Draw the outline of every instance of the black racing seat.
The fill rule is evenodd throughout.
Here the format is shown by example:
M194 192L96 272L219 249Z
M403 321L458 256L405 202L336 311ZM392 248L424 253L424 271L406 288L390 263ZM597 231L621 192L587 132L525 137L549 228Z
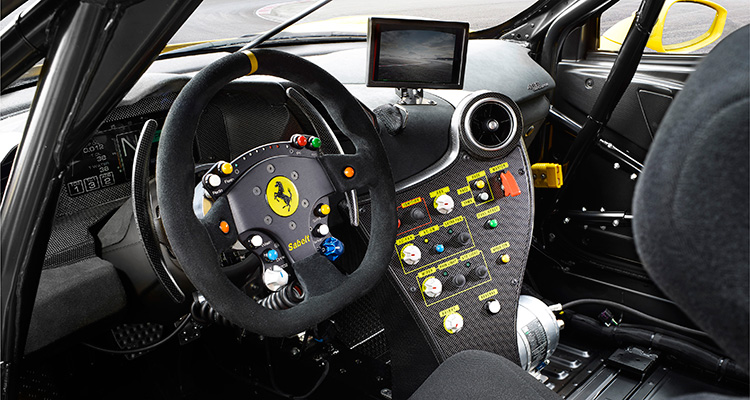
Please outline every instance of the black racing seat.
M645 267L656 284L747 371L748 365L750 300L748 247L749 179L748 162L750 158L748 137L750 104L749 67L750 29L746 26L723 40L693 73L665 116L649 152L634 198L634 227L637 247ZM554 393L515 364L497 355L480 351L464 351L451 357L438 367L409 399L415 400L456 399L560 399ZM730 399L726 396L696 394L683 399Z

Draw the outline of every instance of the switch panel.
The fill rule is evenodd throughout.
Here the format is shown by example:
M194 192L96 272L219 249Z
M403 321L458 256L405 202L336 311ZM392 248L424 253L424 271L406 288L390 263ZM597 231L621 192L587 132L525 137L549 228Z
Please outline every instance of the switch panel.
M499 354L511 360L518 360L515 324L518 296L530 245L533 216L533 188L529 162L523 146L519 144L504 158L492 160L478 160L462 153L454 163L438 174L422 183L397 193L397 212L400 223L389 268L390 276L425 329L426 337L438 350L443 359L465 349L481 349ZM368 203L363 202L360 213L366 235L370 216Z

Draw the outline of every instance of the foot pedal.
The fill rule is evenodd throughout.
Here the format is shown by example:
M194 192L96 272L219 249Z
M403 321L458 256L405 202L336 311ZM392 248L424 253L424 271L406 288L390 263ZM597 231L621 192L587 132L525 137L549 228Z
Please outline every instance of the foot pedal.
M539 188L559 188L563 186L562 168L560 164L550 163L536 163L531 166L533 177L534 187Z
M163 334L164 328L161 324L153 323L139 323L135 324L123 324L111 330L112 331L115 341L120 349L127 350L141 348L151 345L161 340ZM148 352L138 352L124 355L129 360L134 359Z

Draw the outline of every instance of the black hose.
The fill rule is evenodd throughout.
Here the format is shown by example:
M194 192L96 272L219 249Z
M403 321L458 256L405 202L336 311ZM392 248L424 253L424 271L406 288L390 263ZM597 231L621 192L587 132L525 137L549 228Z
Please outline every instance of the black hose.
M566 316L566 328L574 330L579 330L581 334L589 337L594 336L616 342L620 344L627 343L664 351L693 365L712 372L719 376L744 381L748 381L748 375L733 360L679 339L644 329L618 326L603 326L596 319L580 314Z
M81 343L85 346L93 349L99 351L111 354L120 354L124 355L148 351L153 349L161 345L176 335L180 331L184 328L191 319L191 317L187 315L183 320L177 327L176 329L163 339L158 342L152 344L144 347L131 349L119 350L109 349L103 348L83 342Z
M635 316L670 329L686 334L710 338L710 336L703 332L698 330L689 328L679 325L670 322L644 313L633 308L611 301L599 299L579 299L563 304L562 306L563 310L584 304L596 304L614 308L627 312Z

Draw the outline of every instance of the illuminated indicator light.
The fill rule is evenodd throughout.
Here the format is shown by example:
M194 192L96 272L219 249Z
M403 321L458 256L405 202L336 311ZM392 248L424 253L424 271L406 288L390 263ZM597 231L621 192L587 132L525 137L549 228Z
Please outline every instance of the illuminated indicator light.
M331 211L330 206L327 204L322 204L318 205L315 211L315 214L321 217L329 215L330 211Z
M445 251L444 245L440 244L437 245L436 244L434 248L437 253L441 253Z
M503 254L500 258L502 262L502 263L506 263L506 264L510 262L511 258L509 255L510 254Z
M343 171L343 175L347 178L352 178L355 174L355 172L353 168L351 167L346 167Z
M296 144L300 147L304 147L306 146L308 142L306 137L301 135L298 135L296 139Z
M448 272L446 271L445 270L442 274L442 275L447 277L448 276Z
M228 234L230 229L229 224L225 221L221 221L219 225L220 230L225 234Z
M475 183L475 187L478 189L483 189L485 186L485 182L482 180L477 180Z
M454 232L453 229L449 229L448 232L448 234L452 234Z
M492 229L496 228L498 225L498 221L495 219L490 219L485 224L487 228Z
M424 243L429 243L429 239L424 239Z
M468 268L471 267L471 262L467 262L464 264L466 265L464 266Z
M309 141L309 144L312 149L317 149L321 147L321 140L317 137L311 137Z
M220 169L223 174L228 175L232 173L234 168L233 167L230 163L226 163L226 162L222 164Z

